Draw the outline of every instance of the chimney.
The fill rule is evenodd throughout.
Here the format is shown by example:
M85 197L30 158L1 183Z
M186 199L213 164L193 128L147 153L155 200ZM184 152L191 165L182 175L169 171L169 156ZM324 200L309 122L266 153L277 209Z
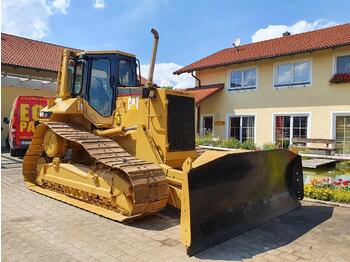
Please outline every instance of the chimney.
M287 31L283 33L283 37L290 36L291 34L291 33Z

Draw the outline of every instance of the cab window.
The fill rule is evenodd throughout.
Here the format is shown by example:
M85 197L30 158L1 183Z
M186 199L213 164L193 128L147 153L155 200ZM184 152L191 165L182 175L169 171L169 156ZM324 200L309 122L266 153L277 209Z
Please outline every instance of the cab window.
M136 80L136 67L134 62L130 60L125 59L121 59L120 61L119 59L119 83L123 86L135 86L137 85Z
M71 95L74 97L80 94L82 89L82 84L83 66L84 66L83 62L79 61L70 60L69 62L68 71L68 78L69 84L68 82L71 91Z
M110 83L111 69L111 61L107 58L98 58L92 60L91 74L89 90L89 98L90 104L97 112L103 116L109 116L112 114L113 106L113 91L112 87Z

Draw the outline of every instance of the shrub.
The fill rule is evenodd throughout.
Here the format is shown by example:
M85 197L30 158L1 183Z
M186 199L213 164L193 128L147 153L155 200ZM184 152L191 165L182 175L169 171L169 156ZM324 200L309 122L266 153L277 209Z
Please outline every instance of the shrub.
M310 198L328 201L341 202L343 202L350 203L350 191L345 189L338 188L338 189L329 188L325 188L314 186L310 184L304 186L304 192L305 196Z
M310 184L304 186L304 195L311 198L316 199L322 200L329 201L332 199L332 191L331 189L323 188L319 188L314 186Z
M241 147L244 149L251 150L255 150L256 148L256 146L254 142L249 140L244 141L241 145Z
M232 138L227 139L223 140L217 145L225 148L232 148L237 149L241 147L241 143L238 139Z
M347 190L335 190L334 193L333 197L333 201L341 202L345 202L350 203L350 192Z
M299 149L298 147L298 152L301 154L306 154L310 153L310 149L309 149L306 147L300 147Z
M339 179L338 181L332 183L327 179L320 180L314 179L311 183L304 186L304 192L305 196L310 198L328 201L343 202L350 203L350 181L346 180Z
M196 138L196 143L197 147L199 145L205 145L205 146L209 145L213 145L214 143L213 139L213 135L211 133L207 133L205 136L199 137Z
M262 150L273 150L278 148L276 144L270 143L266 143L262 145Z
M336 169L339 170L350 170L350 161L340 161L342 162L338 162L336 165Z

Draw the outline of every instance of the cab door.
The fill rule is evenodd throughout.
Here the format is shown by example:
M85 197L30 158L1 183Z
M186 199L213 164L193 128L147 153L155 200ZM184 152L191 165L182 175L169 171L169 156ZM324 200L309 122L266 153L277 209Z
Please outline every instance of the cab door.
M113 123L113 113L115 109L117 89L116 88L116 55L100 54L96 55L88 55L86 58L87 63L86 76L84 95L86 102L87 100L86 110L83 111L85 115L92 123L98 127L111 127Z

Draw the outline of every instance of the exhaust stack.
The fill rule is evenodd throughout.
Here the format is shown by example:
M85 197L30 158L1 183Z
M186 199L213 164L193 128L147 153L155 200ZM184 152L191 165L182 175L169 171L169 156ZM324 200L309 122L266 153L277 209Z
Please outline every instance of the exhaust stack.
M159 38L159 36L158 31L153 28L150 30L154 37L154 41L153 45L152 56L149 71L147 84L148 88L152 88L153 86L153 78L155 65L157 50Z
M68 70L70 57L72 54L72 50L66 49L64 49L61 56L61 64L58 72L57 83L57 96L61 98L62 98L62 100L68 99L70 97L69 82Z

